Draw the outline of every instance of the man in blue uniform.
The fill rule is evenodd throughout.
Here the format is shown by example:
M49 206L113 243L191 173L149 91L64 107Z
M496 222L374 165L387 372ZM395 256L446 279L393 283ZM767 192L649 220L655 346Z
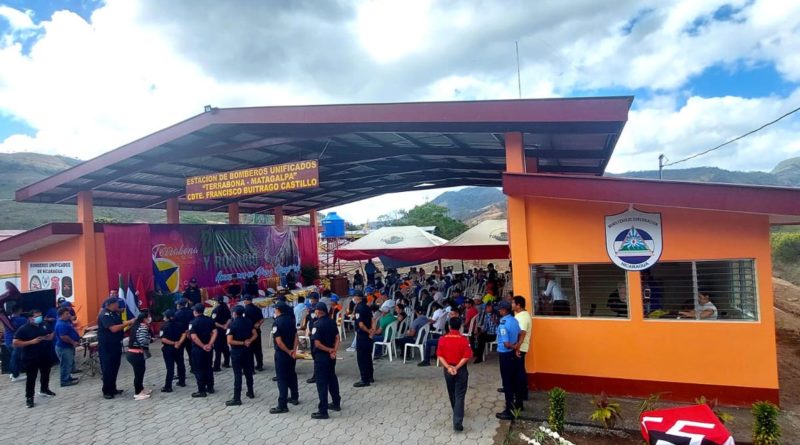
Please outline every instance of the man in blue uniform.
M134 323L135 319L123 321L119 314L119 297L109 297L104 303L104 308L98 316L98 338L99 354L102 376L102 392L105 399L112 399L123 392L115 387L122 356L122 342L124 335L124 329Z
M241 405L242 375L244 374L247 386L247 391L246 396L251 399L255 398L253 387L253 359L250 345L254 342L258 335L251 321L245 317L245 308L241 306L236 306L233 311L233 319L227 330L227 341L231 351L231 361L234 374L234 397L226 402L226 406L236 406Z
M338 379L335 373L336 357L340 341L336 322L327 316L327 306L321 302L316 306L317 318L312 329L311 341L313 346L314 369L319 400L318 411L312 414L312 419L328 419L328 409L335 411L341 411L341 402ZM328 401L328 392L331 396L332 402L330 407Z
M298 381L296 371L296 354L298 341L294 318L290 309L284 302L278 302L274 307L276 318L272 329L272 333L275 350L275 367L279 392L278 406L269 410L271 414L276 414L289 412L287 402L297 406L299 402ZM287 397L291 390L291 398Z
M28 323L17 329L13 342L13 347L21 349L21 362L26 373L26 388L25 392L27 408L34 408L34 393L37 375L40 374L40 395L47 396L56 396L49 388L49 376L52 363L49 349L54 336L52 331L45 324L40 310L32 310Z
M192 398L206 397L207 393L214 394L214 378L212 369L213 351L213 346L216 339L217 333L212 319L204 315L204 305L198 304L193 307L193 311L195 318L189 326L189 332L192 342L192 351L191 355L195 370L195 376L197 381L198 391L192 394Z
M189 306L187 300L183 299L177 302L177 307L178 309L175 313L175 320L181 323L187 330L187 341L184 341L180 348L179 347L177 352L178 354L176 361L184 362L184 353L189 360L189 372L194 374L194 369L191 357L191 340L189 339L188 328L194 318L193 312Z
M372 326L372 312L364 300L362 291L356 291L354 298L356 305L355 311L356 335L356 345L357 359L361 380L353 385L355 387L365 387L374 382L374 373L372 355L372 347L373 343L370 337Z
M505 410L495 415L499 420L512 420L513 416L512 411L516 408L514 402L517 374L517 360L515 347L520 333L520 328L518 323L511 312L511 306L507 301L502 301L497 304L498 311L501 317L497 330L497 349L499 357L501 378L503 390L505 398Z
M192 303L190 304L197 304L201 302L201 292L197 282L196 278L192 277L188 285L184 291L183 296L186 299Z
M164 316L167 321L162 327L159 335L162 343L162 353L166 368L166 373L165 384L161 391L166 393L173 392L172 385L176 365L178 379L177 386L185 387L186 370L181 351L186 340L188 325L176 319L174 310L170 309L165 312Z
M255 359L255 371L263 371L263 354L261 336L261 331L260 329L264 321L262 310L252 303L253 296L249 295L246 295L243 300L245 307L245 315L253 324L258 336L250 345L251 350Z
M217 337L214 346L214 353L213 372L221 372L221 359L224 357L223 367L229 368L230 357L229 348L226 339L226 333L231 316L231 312L228 306L225 302L225 296L216 296L217 306L213 309L211 318L213 319L217 332Z

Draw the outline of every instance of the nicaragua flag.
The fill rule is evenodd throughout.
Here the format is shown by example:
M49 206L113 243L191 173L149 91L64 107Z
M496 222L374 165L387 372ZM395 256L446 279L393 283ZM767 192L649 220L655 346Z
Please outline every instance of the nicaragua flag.
M132 279L129 274L127 290L124 297L128 309L134 317L138 317L140 312L137 305L135 295L135 288ZM121 298L122 297L123 293L120 293Z

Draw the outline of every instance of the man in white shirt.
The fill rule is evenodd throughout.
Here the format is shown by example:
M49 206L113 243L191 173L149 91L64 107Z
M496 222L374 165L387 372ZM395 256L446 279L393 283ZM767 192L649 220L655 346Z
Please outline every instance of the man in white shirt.
M529 347L531 338L532 322L531 316L526 310L526 301L524 297L520 296L513 296L512 309L515 315L514 316L519 325L520 331L517 342L515 346L516 354L518 358L517 378L515 381L515 406L523 406L523 401L528 399L527 376L525 365L525 360Z
M704 320L714 320L718 319L718 311L715 305L710 300L710 296L708 292L700 291L698 294L698 304L696 305L694 310L678 312L681 317L694 318Z
M570 303L560 286L552 276L549 273L544 275L547 283L546 289L542 292L542 296L549 298L552 302L553 311L553 315L562 316L570 316Z

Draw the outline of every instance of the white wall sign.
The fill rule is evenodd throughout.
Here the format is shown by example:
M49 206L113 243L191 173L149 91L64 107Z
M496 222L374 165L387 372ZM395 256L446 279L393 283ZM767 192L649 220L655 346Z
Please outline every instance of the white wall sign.
M606 249L609 257L616 265L625 270L636 271L647 269L657 262L662 254L663 247L661 213L645 213L632 208L622 213L605 217Z
M73 283L74 283L73 264L71 261L54 261L50 262L32 262L28 264L28 290L51 289L55 289L57 298L62 296L70 302L74 302Z

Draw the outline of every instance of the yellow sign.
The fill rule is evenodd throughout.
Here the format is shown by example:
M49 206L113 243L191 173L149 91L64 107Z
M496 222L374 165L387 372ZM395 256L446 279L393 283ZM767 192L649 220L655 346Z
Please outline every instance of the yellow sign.
M190 201L227 199L236 197L318 187L319 183L318 160L308 160L276 165L191 177L187 179L186 188L186 198Z

